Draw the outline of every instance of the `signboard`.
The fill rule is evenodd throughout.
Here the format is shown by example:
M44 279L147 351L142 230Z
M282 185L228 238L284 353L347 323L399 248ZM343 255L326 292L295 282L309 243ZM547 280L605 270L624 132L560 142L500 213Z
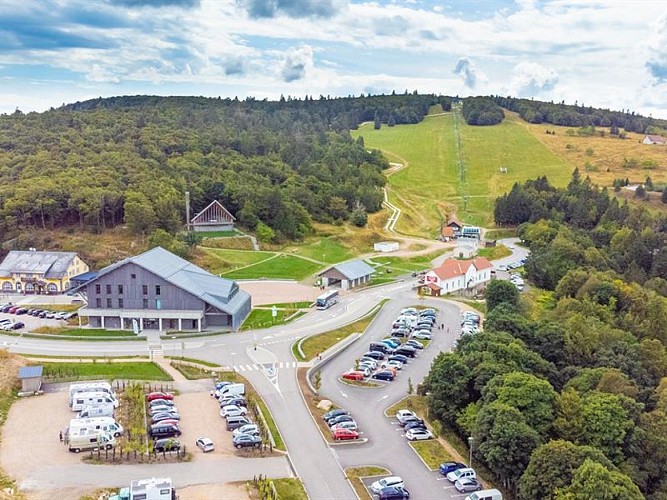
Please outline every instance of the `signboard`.
M138 335L140 331L139 328L139 324L137 319L132 319L133 330L135 335Z
M272 308L272 317L277 317L278 310L276 306L274 305Z

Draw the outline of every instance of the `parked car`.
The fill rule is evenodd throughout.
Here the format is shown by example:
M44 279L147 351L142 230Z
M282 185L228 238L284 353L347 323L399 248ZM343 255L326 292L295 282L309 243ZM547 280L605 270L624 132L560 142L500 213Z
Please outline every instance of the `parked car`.
M410 430L411 429L428 429L423 421L424 420L419 419L417 420L413 420L409 421L403 426L406 431Z
M228 405L233 405L247 407L247 401L244 397L236 396L229 396L224 398L219 401L221 408Z
M6 313L13 307L11 304L7 304L1 307L0 312L5 313Z
M391 348L392 350L396 348L400 345L400 342L397 342L390 339L383 339L381 342L385 344Z
M330 428L335 425L342 422L354 421L354 419L349 415L340 415L338 416L333 418L327 421L327 424Z
M392 329L391 334L392 336L399 337L405 337L409 335L410 331L410 329L406 327L400 327Z
M423 330L421 330L416 332L411 335L411 338L425 340L431 340L432 338L432 334ZM405 346L403 347L407 347L409 346Z
M363 381L366 376L366 374L361 371L356 370L358 371L350 371L342 374L342 378L344 379L358 381Z
M349 421L341 422L334 424L331 428L332 432L336 430L337 429L347 429L356 431L358 428L358 424L353 420Z
M399 410L398 410L395 416L398 422L402 425L408 421L410 419L417 418L417 416L413 411L405 409L401 409Z
M367 356L362 356L359 360L360 363L368 363L375 369L377 366L378 361L372 358L366 357Z
M238 449L245 447L259 447L262 442L262 438L256 435L246 434L240 434L235 437L233 437L232 442L234 446Z
M394 355L396 354L400 354L409 357L414 358L416 354L416 349L413 348L409 346L404 345L399 348L395 350Z
M151 419L152 423L157 423L166 420L171 420L180 421L180 415L176 413L168 412L161 412L163 413L158 413L154 415L152 415Z
M332 436L334 440L355 440L359 438L359 433L353 430L342 428L338 428L333 430L332 431Z
M23 322L17 321L12 324L12 328L13 330L17 330L25 327L25 325Z
M459 462L445 462L441 464L440 464L439 468L440 474L445 475L458 469L465 468L467 468L467 465Z
M409 358L406 356L402 354L397 354L395 353L387 358L390 361L399 361L405 365L409 362Z
M222 407L219 414L223 417L227 417L244 416L247 412L247 408L234 405L227 405Z
M388 476L372 483L370 487L371 491L377 494L383 489L389 487L397 487L402 488L404 487L404 483L403 479L399 476Z
M395 487L388 487L381 490L378 495L379 500L400 500L409 499L410 495L409 491L403 488Z
M8 310L7 312L11 314L13 314L21 307L17 306L11 306Z
M173 400L173 394L164 392L152 392L147 395L147 399L149 402L156 399Z
M32 309L32 311L28 313L30 315L35 317L39 315L42 311L41 309Z
M155 405L157 406L151 406L149 410L149 414L151 417L159 413L177 413L177 410L175 406L159 405Z
M171 419L170 418L162 420L156 423L161 424L165 424L177 425L177 427L180 423L180 421L175 419Z
M406 341L405 345L408 346L412 347L418 350L424 349L424 344L418 340L416 339L410 339Z
M386 370L382 370L373 374L371 378L378 380L391 381L393 381L395 377L394 373L391 372Z
M154 399L150 401L149 402L150 409L151 408L158 406L163 406L174 407L174 404L173 400L163 399Z
M259 436L261 434L259 426L256 424L246 424L232 431L232 435L233 437L237 436L241 434L247 434Z
M209 438L205 437L201 437L196 440L196 446L200 449L205 453L214 451L215 447L213 441Z
M351 413L350 412L344 409L338 408L340 409L335 409L331 410L323 415L323 420L328 421L336 417L343 415L348 415Z
M370 352L366 352L363 356L371 358L378 361L381 361L385 359L385 355L383 352L373 351L368 351Z
M476 478L461 478L454 483L456 490L463 493L481 490L482 486Z
M22 315L27 314L28 310L29 309L24 308L20 308L16 310L16 315Z
M458 480L464 478L472 478L476 479L476 473L474 469L470 468L460 468L446 474L447 479L454 484Z
M391 361L387 361L382 364L382 368L393 368L397 370L401 370L403 368L403 364L399 361L395 360Z
M149 434L151 438L155 439L171 437L177 437L181 435L181 431L178 425L168 423L161 422L156 424L151 425L149 429Z
M163 438L155 441L153 447L154 451L159 452L179 451L181 447L181 443L177 439L173 438Z
M411 441L426 440L433 439L433 436L432 432L426 429L416 428L411 428L406 433L406 438Z

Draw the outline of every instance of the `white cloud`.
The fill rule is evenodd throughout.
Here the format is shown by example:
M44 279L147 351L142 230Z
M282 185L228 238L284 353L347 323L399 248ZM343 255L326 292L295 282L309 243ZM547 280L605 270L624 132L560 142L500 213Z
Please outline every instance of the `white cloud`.
M538 96L544 91L548 91L553 89L560 78L553 68L547 68L537 63L531 62L521 62L514 67L512 80L510 86L510 94L520 97L529 97Z
M307 70L313 66L313 51L311 47L306 45L296 48L292 48L285 54L280 73L283 80L288 83L297 80L305 79Z
M458 60L452 72L460 76L466 87L472 90L476 89L479 83L485 83L487 79L486 75L478 69L475 63L467 57L463 57Z

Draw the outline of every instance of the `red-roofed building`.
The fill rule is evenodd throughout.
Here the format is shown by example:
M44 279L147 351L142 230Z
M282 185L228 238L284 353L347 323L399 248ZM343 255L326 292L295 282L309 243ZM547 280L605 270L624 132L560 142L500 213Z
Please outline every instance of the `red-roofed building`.
M487 283L491 280L491 272L493 265L489 260L483 257L477 257L467 260L448 259L439 267L428 272L425 276L424 281L424 285L434 284L441 288L440 292L444 294L457 292L462 290L467 291L475 291L485 287Z

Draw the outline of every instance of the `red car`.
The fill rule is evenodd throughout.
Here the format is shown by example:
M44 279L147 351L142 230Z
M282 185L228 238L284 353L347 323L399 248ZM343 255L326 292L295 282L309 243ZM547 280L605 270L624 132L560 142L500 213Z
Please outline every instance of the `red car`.
M334 440L354 440L359 438L359 432L348 429L342 428L337 428L332 431L332 436Z
M365 377L363 372L359 371L351 371L343 374L342 377L344 379L359 381L363 381Z
M172 400L174 396L170 393L160 392L154 392L150 393L146 396L148 401L151 401L157 399Z
M14 314L19 308L20 310L20 306L12 306L7 312L11 314Z

